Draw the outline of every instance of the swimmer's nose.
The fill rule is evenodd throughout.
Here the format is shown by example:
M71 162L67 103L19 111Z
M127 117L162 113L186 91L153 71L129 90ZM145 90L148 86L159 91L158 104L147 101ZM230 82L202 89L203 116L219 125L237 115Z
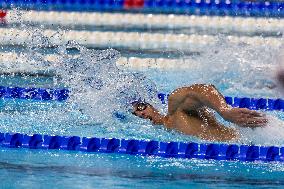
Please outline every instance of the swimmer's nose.
M128 108L128 112L136 116L138 115L136 114L134 109L132 108Z
M136 116L138 115L134 112L130 112L134 115Z

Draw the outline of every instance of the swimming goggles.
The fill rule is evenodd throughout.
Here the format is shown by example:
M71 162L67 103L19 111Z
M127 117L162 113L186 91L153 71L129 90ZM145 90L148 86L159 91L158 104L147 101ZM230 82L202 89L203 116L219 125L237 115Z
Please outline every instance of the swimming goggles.
M141 111L145 110L148 106L148 103L141 102L139 103L138 103L135 111Z

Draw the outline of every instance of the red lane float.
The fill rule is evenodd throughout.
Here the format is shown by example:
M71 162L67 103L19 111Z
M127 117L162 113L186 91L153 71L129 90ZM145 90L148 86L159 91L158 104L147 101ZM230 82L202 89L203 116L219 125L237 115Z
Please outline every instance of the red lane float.
M132 8L136 9L143 8L144 6L144 0L125 0L124 3L124 8L129 9L134 9Z
M0 10L0 19L4 19L6 17L7 13L8 12L4 10Z

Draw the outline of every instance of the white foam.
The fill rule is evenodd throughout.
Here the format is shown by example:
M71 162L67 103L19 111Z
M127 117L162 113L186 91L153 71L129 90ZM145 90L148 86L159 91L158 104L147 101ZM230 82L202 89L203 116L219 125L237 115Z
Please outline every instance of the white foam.
M281 120L273 116L269 115L266 117L268 118L268 122L267 126L254 128L248 128L240 127L236 128L240 131L241 139L240 137L240 142L242 142L246 144L267 145L279 145L283 144L284 140L284 124L283 120Z
M80 109L86 114L97 121L103 122L107 122L112 119L112 113L115 111L120 111L127 110L131 102L140 98L144 99L150 103L156 103L160 104L160 102L156 97L157 91L154 83L147 79L144 75L136 73L131 73L118 69L115 63L120 55L116 50L110 49L99 51L89 50L75 43L62 46L59 52L59 57L56 63L51 67L61 78L61 82L65 83L72 92L69 101L77 104ZM67 56L64 52L64 48L76 48L81 52L75 56Z

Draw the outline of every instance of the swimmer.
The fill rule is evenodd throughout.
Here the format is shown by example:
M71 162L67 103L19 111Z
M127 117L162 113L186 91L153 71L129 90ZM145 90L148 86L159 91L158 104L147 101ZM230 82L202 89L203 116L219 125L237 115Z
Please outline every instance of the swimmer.
M205 140L216 141L233 141L238 140L239 136L237 129L227 127L217 121L213 113L209 111L209 108L214 110L221 115L224 120L234 123L242 127L248 127L253 128L265 126L267 122L267 120L263 114L244 108L233 108L227 104L224 98L213 85L197 84L191 86L179 88L171 93L168 99L168 114L165 116L159 113L158 110L148 103L140 101L136 101L132 103L133 109L132 113L137 116L144 119L148 119L155 125L163 125L168 129L173 129L185 134L195 136Z

